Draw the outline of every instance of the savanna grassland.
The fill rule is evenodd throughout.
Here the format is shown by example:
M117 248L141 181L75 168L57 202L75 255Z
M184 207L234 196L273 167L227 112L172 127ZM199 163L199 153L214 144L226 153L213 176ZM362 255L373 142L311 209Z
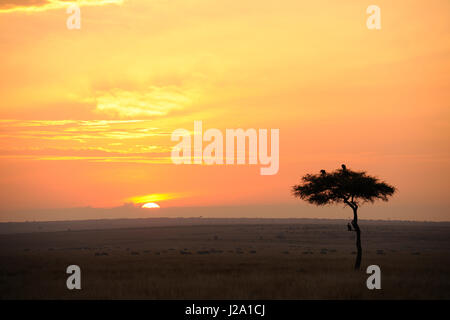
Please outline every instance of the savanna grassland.
M450 299L450 223L409 223L361 221L363 248L363 263L361 272L354 271L355 247L354 232L347 231L346 221L312 222L297 220L274 224L266 223L240 224L209 224L205 218L202 225L180 225L98 230L36 232L0 235L0 299L236 299ZM66 267L73 264L81 266L82 289L69 291L66 287ZM380 265L382 290L367 290L365 267L373 264Z

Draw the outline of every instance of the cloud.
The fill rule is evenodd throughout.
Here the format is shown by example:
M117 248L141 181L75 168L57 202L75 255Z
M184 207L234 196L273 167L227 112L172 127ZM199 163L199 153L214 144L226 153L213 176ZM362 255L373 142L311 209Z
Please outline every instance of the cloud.
M165 138L169 136L170 132L155 127L151 120L146 120L46 120L0 120L0 137L3 141L0 151L0 159L45 160L83 160L91 162L118 162L141 163L170 163L170 147L164 144Z
M170 132L162 130L153 126L150 120L58 120L54 121L40 120L31 120L27 121L15 120L0 120L0 138L6 139L10 138L48 140L62 140L77 141L98 140L107 141L111 143L131 139L141 139L145 138L170 135Z
M121 118L152 117L157 116L166 116L170 111L183 109L191 104L194 96L194 92L183 91L175 87L156 87L152 86L143 92L135 91L129 91L118 89L99 93L95 99L97 104L96 111L100 113L105 113L112 116L117 116Z
M113 4L123 4L124 0L5 0L0 3L0 13L17 12L40 12L55 9L65 8L73 4L77 4L79 6L99 6Z
M157 202L162 201L179 198L185 196L185 194L179 193L161 193L159 194L151 194L131 197L126 199L125 201L134 203L135 204L139 204L151 202Z

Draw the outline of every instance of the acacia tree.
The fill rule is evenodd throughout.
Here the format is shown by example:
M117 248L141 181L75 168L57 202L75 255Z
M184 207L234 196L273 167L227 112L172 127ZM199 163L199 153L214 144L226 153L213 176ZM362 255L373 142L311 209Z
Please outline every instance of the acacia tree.
M393 195L396 191L396 188L372 176L367 175L366 172L360 172L349 170L343 163L342 168L329 173L324 170L317 174L308 174L302 177L302 184L292 186L292 192L294 196L313 204L320 206L324 205L341 203L349 207L353 210L353 219L348 226L349 231L356 231L356 241L357 253L355 265L355 269L359 269L361 264L362 255L361 238L361 231L358 224L358 216L357 214L359 206L368 202L372 203L376 200L380 199L384 201L388 201L388 197Z

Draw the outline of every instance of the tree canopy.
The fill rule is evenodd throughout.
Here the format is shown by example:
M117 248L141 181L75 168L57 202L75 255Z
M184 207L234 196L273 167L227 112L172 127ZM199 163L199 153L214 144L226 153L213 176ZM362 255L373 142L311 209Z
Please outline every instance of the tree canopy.
M357 208L361 203L372 202L379 199L385 201L396 192L396 188L372 176L363 171L354 171L347 169L344 164L341 168L329 173L324 170L317 174L307 174L302 177L302 184L292 186L292 192L294 196L313 204L318 205L324 205L336 203L343 203L348 205L353 208Z

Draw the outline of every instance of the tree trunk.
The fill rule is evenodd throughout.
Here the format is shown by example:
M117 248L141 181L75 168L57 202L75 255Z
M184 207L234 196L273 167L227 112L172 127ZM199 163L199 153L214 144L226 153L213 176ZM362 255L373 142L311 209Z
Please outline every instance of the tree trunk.
M354 217L353 222L352 220L352 225L356 233L356 240L357 254L355 264L355 270L359 270L360 268L362 256L361 237L361 232L358 223L357 211L358 207L353 207Z

